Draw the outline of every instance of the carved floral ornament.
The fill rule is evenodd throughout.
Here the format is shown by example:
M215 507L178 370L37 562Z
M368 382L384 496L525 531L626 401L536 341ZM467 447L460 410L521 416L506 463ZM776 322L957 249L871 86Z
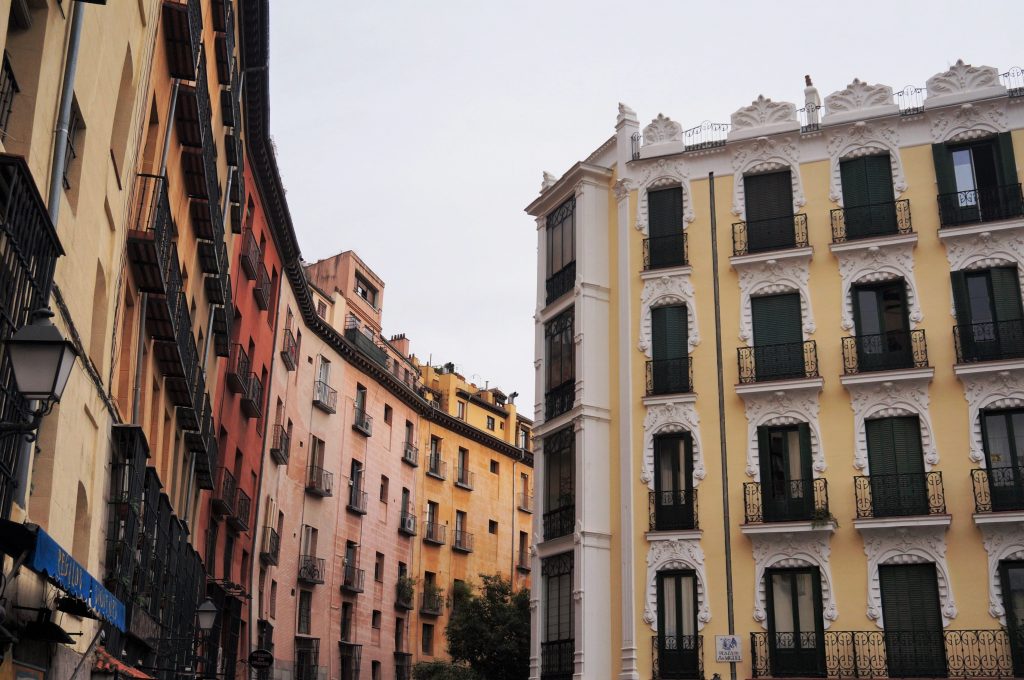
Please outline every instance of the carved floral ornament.
M981 414L983 410L990 409L1019 408L1024 407L1024 369L987 373L977 373L961 375L960 379L964 386L965 396L968 403L968 411L970 439L970 460L983 466L986 462L983 445L981 427Z
M833 93L825 97L825 107L829 114L841 112L850 112L878 107L895 106L892 87L884 85L871 85L856 78L844 89Z
M670 305L686 305L687 317L688 348L691 353L700 341L698 324L695 312L695 293L691 278L688 274L665 274L657 278L645 280L641 296L641 316L638 347L648 358L652 358L652 308Z
M654 436L661 434L689 432L691 436L693 463L692 484L695 489L706 476L699 426L699 417L694 402L662 404L649 406L644 420L644 445L640 479L652 492L654 488Z
M683 215L683 224L679 225L680 231L695 218L693 209L689 173L684 161L661 158L648 163L638 183L639 189L636 229L646 235L649 233L648 224L649 216L648 191L678 186L682 189Z
M743 144L738 144L732 160L732 166L734 171L733 214L743 219L745 218L745 190L743 178L745 174L750 174L790 169L791 178L794 213L807 203L803 191L799 163L800 157L799 150L793 139L788 137L778 139L760 137Z
M982 525L980 529L983 536L983 541L988 557L988 572L990 605L989 610L990 615L1005 625L1005 608L1003 602L1002 584L999 571L999 563L1004 560L1024 560L1024 527L1015 523Z
M702 630L705 624L711 620L711 614L707 596L707 582L704 553L699 541L695 540L658 540L650 542L647 555L647 571L643 619L656 633L657 629L657 572L678 569L691 570L695 572L697 583L697 630Z
M756 568L753 618L767 629L767 618L765 572L768 568L818 567L821 578L823 616L825 629L839 617L834 595L833 580L829 559L830 555L829 532L806 532L763 535L755 534L750 536Z
M731 115L731 129L757 128L782 123L797 122L795 105L788 102L774 102L760 94L750 105L739 109Z
M994 87L1001 87L998 71L994 67L984 66L977 67L964 63L962 59L958 59L956 63L948 70L934 75L926 81L927 98L932 98L944 95L954 95Z
M831 135L827 147L830 160L830 200L843 206L841 169L840 165L843 160L884 153L889 154L894 189L896 196L901 195L908 187L899 150L899 134L896 128L880 123L868 123L859 121L844 129L839 129Z
M865 550L868 560L868 595L867 618L874 620L879 629L884 627L882 612L879 576L879 565L934 563L936 570L943 623L946 627L957 614L946 558L945 526L919 527L905 527L872 531L863 534Z
M914 243L901 243L836 252L842 283L841 289L842 299L842 328L847 331L852 331L855 327L853 315L853 287L859 284L880 282L901 279L905 282L907 303L910 321L915 327L921 323L923 319L914 273Z
M740 301L739 338L742 342L751 343L753 339L752 313L751 298L755 296L794 292L800 293L803 328L805 335L813 334L816 328L809 288L809 271L810 255L797 258L788 258L784 261L773 260L744 264L737 267L738 272L741 297Z
M743 394L746 416L748 425L747 460L746 472L749 477L759 480L759 454L757 430L762 426L781 426L808 423L811 439L812 469L814 473L822 473L827 469L820 431L818 388L780 391L769 393Z
M932 115L930 129L932 138L935 143L967 141L988 136L1009 130L1006 115L1006 101L984 103L964 103L954 109L938 111Z
M643 146L646 146L668 142L682 141L682 128L680 124L659 113L657 117L643 129Z
M918 380L864 384L847 385L851 398L851 407L854 412L854 467L865 474L869 474L866 434L866 421L872 419L905 416L918 416L921 430L921 442L926 472L939 462L939 455L936 447L933 427L929 409L929 377Z

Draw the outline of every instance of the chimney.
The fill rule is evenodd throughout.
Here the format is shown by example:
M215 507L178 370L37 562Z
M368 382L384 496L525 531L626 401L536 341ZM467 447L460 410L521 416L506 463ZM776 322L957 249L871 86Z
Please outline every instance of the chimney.
M392 346L404 357L408 357L410 354L410 342L404 333L392 335L389 341Z
M817 90L813 85L810 75L805 75L805 105L807 117L807 125L815 127L820 123L821 111L822 108L821 99Z

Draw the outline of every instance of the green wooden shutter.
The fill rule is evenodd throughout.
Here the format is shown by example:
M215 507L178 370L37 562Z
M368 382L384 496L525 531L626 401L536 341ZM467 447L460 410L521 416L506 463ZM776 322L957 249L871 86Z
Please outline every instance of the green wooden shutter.
M889 475L897 473L897 468L894 453L894 438L892 424L892 419L886 419L869 420L865 422L865 426L868 452L869 471L872 476Z
M746 216L748 222L791 216L793 215L792 187L790 170L765 174L745 176L744 181Z
M950 273L952 288L952 292L957 322L960 325L971 324L971 318L969 298L967 290L966 277L966 272L962 271L955 271Z
M942 631L942 621L935 567L933 563L925 564L895 565L879 565L879 576L883 613L883 621L886 631Z
M687 335L688 329L687 308L682 305L678 306L655 307L652 311L652 354L654 360L675 359L686 358L688 350L688 340Z
M1005 321L1021 319L1023 315L1020 286L1016 267L998 267L990 270L990 275L993 298L993 303L996 321Z
M802 335L800 297L797 293L776 295L751 298L754 345L760 346L802 342Z
M918 416L906 416L892 419L892 430L895 471L899 474L921 474L925 473L920 433L920 422Z
M938 194L944 194L955 193L957 190L951 153L945 144L933 144L932 147L936 176Z
M894 202L894 193L889 154L880 155L870 156L863 158L866 171L866 181L869 203L874 205Z
M798 428L800 446L801 466L801 473L808 486L813 478L812 463L812 449L809 423L799 423Z
M866 205L870 202L869 195L866 158L857 158L841 161L840 166L844 208L851 208Z
M682 232L682 191L680 187L671 188L648 192L649 228L649 237L654 238L679 234Z
M1000 184L1005 185L1012 185L1018 183L1012 137L1010 132L998 133L997 140L1000 167Z
M760 480L761 484L769 484L771 472L769 458L769 428L765 427L758 427L757 432L759 458ZM762 493L764 496L765 492L763 489Z

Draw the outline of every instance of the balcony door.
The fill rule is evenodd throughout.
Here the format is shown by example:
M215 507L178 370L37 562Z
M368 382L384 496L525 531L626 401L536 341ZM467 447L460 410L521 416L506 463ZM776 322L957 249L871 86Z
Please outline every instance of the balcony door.
M825 675L825 657L821 590L819 569L809 568L768 569L765 574L768 617L769 648L772 675L776 677L813 677Z
M989 489L992 509L995 511L1024 509L1024 410L1016 410L982 411L982 429L983 443L988 471Z
M840 163L845 226L847 238L852 239L895 233L897 229L894 192L889 153L845 160Z
M695 572L689 571L671 571L657 573L658 658L657 667L659 678L669 679L698 678L698 660L699 648L697 632L697 588Z
M879 565L879 579L882 604L886 655L889 677L947 677L946 657L937 579L934 563L901 565Z
M999 566L1002 591L1002 596L1006 617L1007 631L1010 641L1011 653L1015 677L1024 677L1024 561L1002 561Z
M872 515L876 517L893 516L924 515L929 514L929 504L920 434L920 425L918 416L909 416L869 420L865 422L870 478Z
M795 236L791 175L791 170L746 176L744 180L747 238L747 250L752 253L761 251L794 247L796 243Z
M681 530L694 528L694 502L692 486L693 465L692 440L689 432L655 436L654 451L656 472L655 481L655 530Z
M1017 267L996 267L985 270L952 272L951 276L957 323L957 338L962 361L1009 359L1024 356L1024 310L1022 306L1020 282Z
M887 370L912 367L913 362L906 297L906 286L903 279L884 283L854 287L852 297L855 321L858 370L863 371Z
M685 260L683 225L683 198L681 186L648 192L649 232L649 264L652 269L683 265Z
M757 381L801 377L805 375L803 351L802 317L800 299L798 292L751 298L753 330L755 373Z
M937 178L941 192L944 196L940 201L944 225L1006 218L1020 214L1020 191L1018 187L1012 141L1008 133L968 143L938 147L935 152Z
M762 427L758 429L760 464L761 498L763 518L765 522L780 521L807 520L813 517L814 499L809 426L805 422L795 426L775 427Z
M685 393L690 391L689 378L688 345L688 322L687 307L683 305L676 305L652 308L652 366L653 394Z

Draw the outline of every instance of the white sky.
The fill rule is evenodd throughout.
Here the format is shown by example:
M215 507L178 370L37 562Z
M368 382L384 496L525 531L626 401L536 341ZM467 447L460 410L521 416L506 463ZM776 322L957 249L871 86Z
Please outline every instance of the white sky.
M494 1L278 0L271 5L272 126L290 206L304 256L309 262L351 248L385 281L384 333L407 332L418 357L457 364L467 378L519 392L522 411L532 417L536 251L535 224L522 209L537 196L543 169L559 175L612 135L619 100L636 109L642 125L661 112L689 128L706 119L728 123L730 113L761 95L802 105L805 73L811 75L823 98L855 78L899 88L923 83L957 59L1006 69L1024 63L1021 41L1024 2L786 2L632 2L537 0Z

